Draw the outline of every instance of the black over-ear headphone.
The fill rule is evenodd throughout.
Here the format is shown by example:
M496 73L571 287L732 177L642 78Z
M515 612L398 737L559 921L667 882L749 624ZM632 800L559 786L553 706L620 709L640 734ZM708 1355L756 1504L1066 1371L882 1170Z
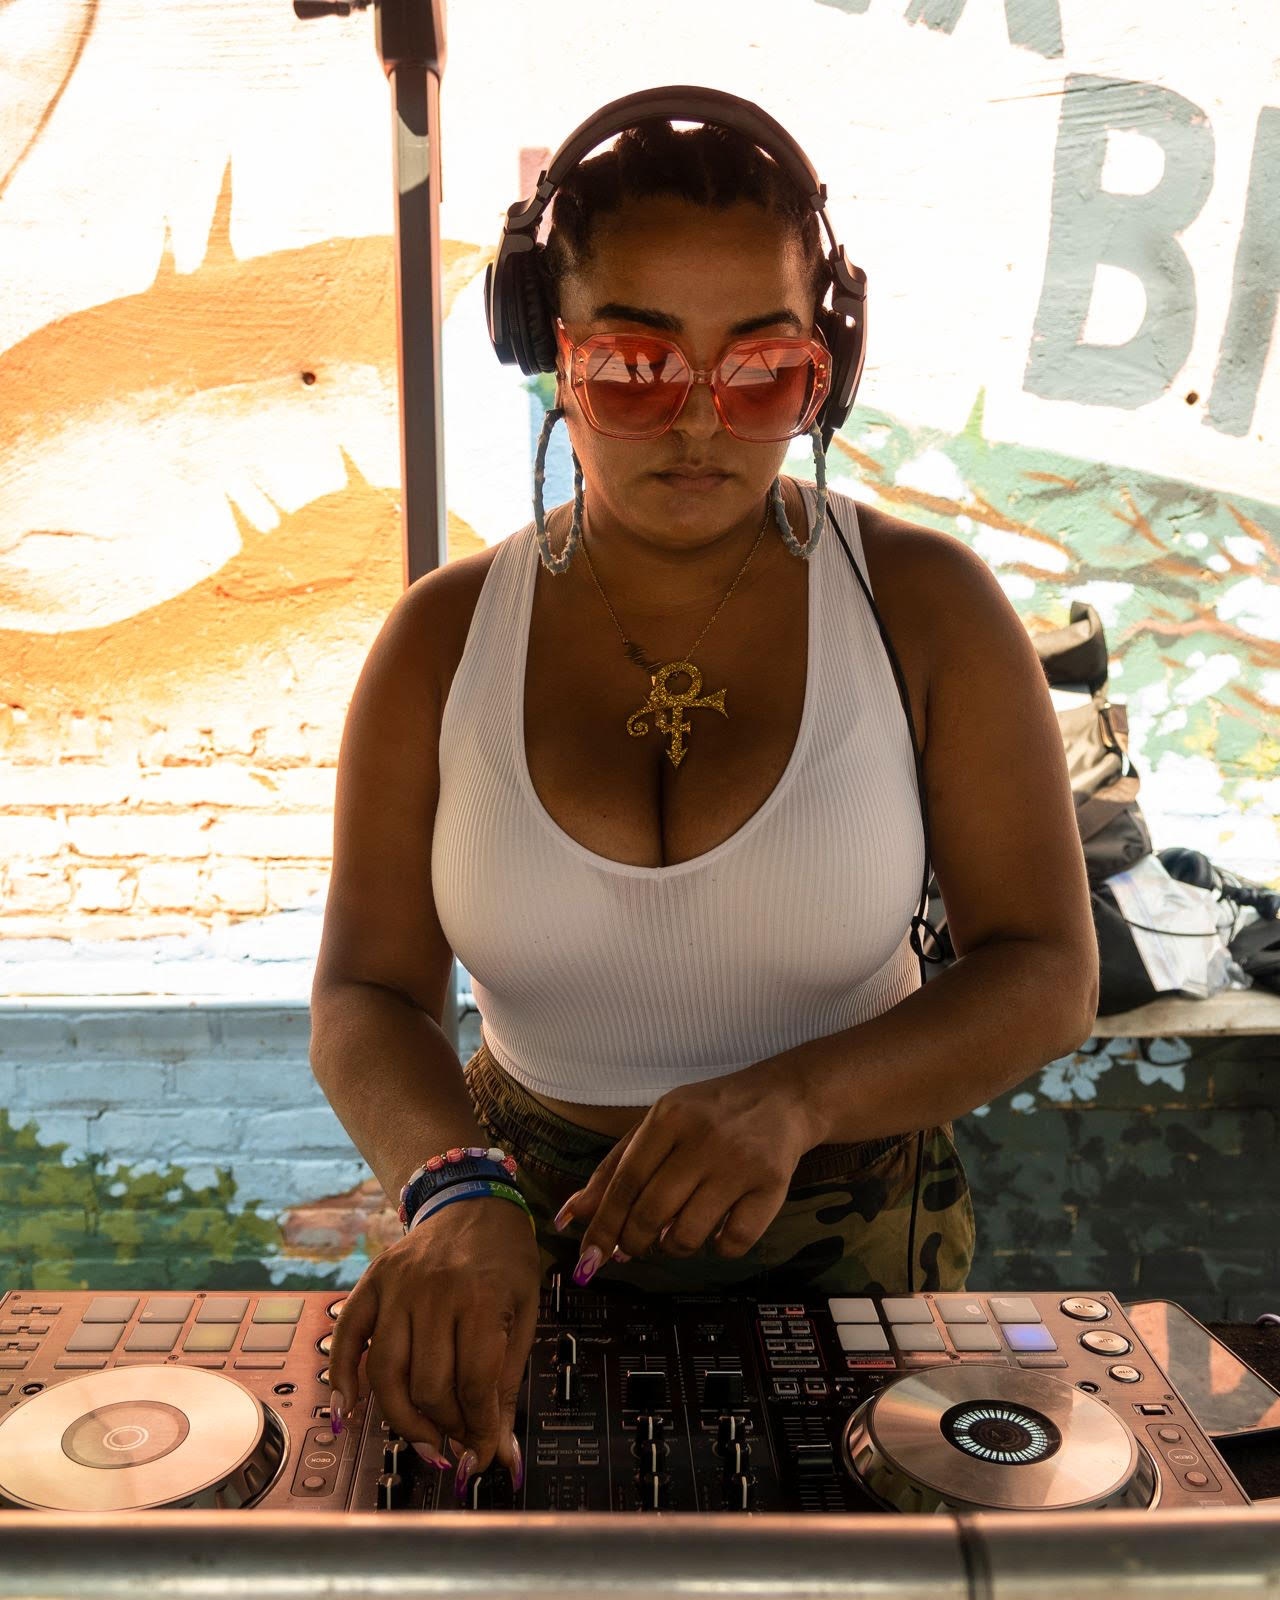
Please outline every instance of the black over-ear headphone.
M832 244L827 259L833 303L819 306L815 320L832 356L832 387L818 417L824 450L851 408L863 370L866 336L866 274L849 260L834 235L826 210L826 190L801 148L778 122L747 100L705 87L678 85L641 91L608 103L577 127L556 151L540 175L532 197L509 207L496 258L486 269L485 297L488 332L500 362L517 363L527 375L556 370L554 320L536 258L544 247L537 240L540 221L556 190L581 159L605 140L647 117L707 123L741 132L777 161L815 210Z

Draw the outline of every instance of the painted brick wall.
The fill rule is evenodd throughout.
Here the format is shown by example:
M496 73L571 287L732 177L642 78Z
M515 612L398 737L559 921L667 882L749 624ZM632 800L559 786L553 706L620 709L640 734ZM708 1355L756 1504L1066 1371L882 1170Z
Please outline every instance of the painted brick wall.
M10 1112L0 1143L0 1287L208 1286L350 1282L399 1229L375 1181L322 1096L307 1063L309 1023L305 1007L10 1012L0 1013L0 1101ZM1251 1316L1273 1305L1280 1264L1273 1220L1280 1212L1280 1038L1201 1041L1111 1039L1063 1060L956 1124L979 1218L979 1252L970 1282L981 1288L1102 1287L1126 1297L1171 1296L1203 1318ZM463 1059L478 1043L478 1016L471 1011L459 1031Z

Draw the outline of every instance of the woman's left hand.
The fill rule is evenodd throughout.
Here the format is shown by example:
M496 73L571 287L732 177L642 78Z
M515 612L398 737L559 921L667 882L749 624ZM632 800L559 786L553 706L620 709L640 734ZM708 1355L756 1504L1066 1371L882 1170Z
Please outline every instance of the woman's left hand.
M822 1140L815 1116L794 1079L788 1085L768 1060L726 1075L670 1090L652 1104L643 1120L616 1142L584 1188L569 1198L556 1219L558 1229L575 1220L588 1223L581 1243L584 1262L592 1249L600 1253L594 1266L576 1281L582 1282L617 1250L628 1257L641 1256L658 1242L665 1254L684 1258L698 1252L711 1234L716 1252L727 1259L745 1255L779 1212L800 1156Z

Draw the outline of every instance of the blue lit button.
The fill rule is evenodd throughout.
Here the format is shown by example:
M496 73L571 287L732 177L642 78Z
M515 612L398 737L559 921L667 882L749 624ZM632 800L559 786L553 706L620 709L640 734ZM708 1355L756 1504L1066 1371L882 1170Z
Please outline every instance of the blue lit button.
M1002 1331L1010 1349L1017 1352L1046 1351L1053 1351L1058 1348L1051 1331L1041 1323L1009 1323L1002 1326Z

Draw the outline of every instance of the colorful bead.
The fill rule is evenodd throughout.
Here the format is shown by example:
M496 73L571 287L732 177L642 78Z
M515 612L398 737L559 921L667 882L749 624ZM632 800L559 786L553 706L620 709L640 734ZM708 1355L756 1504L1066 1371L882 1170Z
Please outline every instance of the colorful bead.
M455 1163L463 1159L465 1152L463 1148L459 1147L450 1148L446 1153L446 1158L451 1163Z
M426 1167L428 1171L438 1171L445 1165L443 1156L436 1156L428 1160Z

